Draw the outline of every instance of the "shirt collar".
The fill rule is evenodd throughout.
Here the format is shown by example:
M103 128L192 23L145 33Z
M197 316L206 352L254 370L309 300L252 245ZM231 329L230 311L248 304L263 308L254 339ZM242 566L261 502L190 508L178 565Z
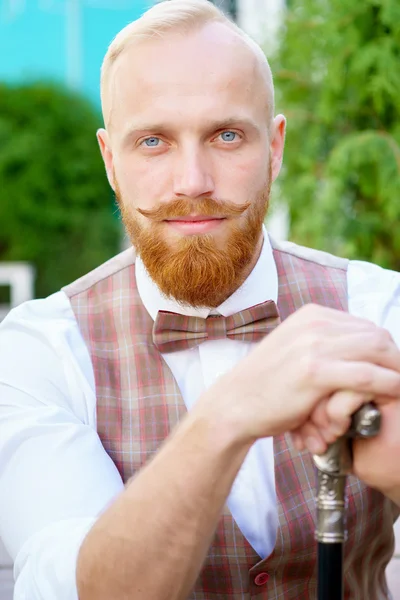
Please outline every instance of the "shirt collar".
M240 287L216 309L216 312L226 317L245 309L269 300L277 302L278 292L278 279L277 270L273 255L271 244L265 228L263 228L264 238L262 249L257 262L250 274ZM211 313L212 308L196 308L179 304L176 300L165 297L147 272L139 256L136 259L135 272L139 295L147 311L154 321L159 310L174 312L187 316L197 316L205 318Z

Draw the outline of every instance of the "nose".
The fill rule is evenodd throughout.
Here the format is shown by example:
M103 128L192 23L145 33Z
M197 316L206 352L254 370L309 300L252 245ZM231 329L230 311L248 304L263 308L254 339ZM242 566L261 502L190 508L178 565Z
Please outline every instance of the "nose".
M207 195L213 195L214 191L214 183L210 168L208 164L207 157L198 149L191 148L181 152L177 157L177 161L175 166L174 181L174 192L176 197L183 196L190 198L196 198Z

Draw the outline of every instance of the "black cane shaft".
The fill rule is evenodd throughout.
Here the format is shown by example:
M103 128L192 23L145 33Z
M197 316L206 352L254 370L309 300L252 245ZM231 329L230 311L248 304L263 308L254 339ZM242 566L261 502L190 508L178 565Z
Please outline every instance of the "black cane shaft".
M318 542L318 600L343 600L343 543L324 543Z

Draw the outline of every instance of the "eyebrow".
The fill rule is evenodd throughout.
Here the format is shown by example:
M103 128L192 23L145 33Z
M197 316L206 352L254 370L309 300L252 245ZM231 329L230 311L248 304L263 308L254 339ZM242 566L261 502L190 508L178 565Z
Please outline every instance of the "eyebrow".
M255 132L259 132L259 126L251 119L247 117L238 116L236 117L231 117L222 121L218 120L206 122L206 129L209 133L230 128L239 126L250 129ZM173 127L167 125L161 122L153 122L155 123L132 124L123 136L122 144L126 145L135 135L148 133L171 134Z

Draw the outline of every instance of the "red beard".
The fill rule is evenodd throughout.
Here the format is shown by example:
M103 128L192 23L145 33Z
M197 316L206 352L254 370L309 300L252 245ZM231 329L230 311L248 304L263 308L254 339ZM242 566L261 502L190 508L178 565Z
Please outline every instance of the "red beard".
M137 209L138 212L152 221L149 226L143 226L133 210L123 202L118 186L116 186L116 194L121 210L123 222L131 241L150 276L165 296L173 298L181 304L197 307L217 307L241 285L248 274L248 268L254 258L260 238L263 224L269 201L270 185L269 183L251 203L239 206L229 203L220 203L207 198L194 201L186 200L177 200L149 211ZM218 247L218 243L212 234L196 235L189 235L173 242L166 241L163 235L163 229L166 225L161 222L168 218L189 216L195 211L198 215L211 216L237 217L247 210L247 214L240 224L232 217L227 236L222 248Z

